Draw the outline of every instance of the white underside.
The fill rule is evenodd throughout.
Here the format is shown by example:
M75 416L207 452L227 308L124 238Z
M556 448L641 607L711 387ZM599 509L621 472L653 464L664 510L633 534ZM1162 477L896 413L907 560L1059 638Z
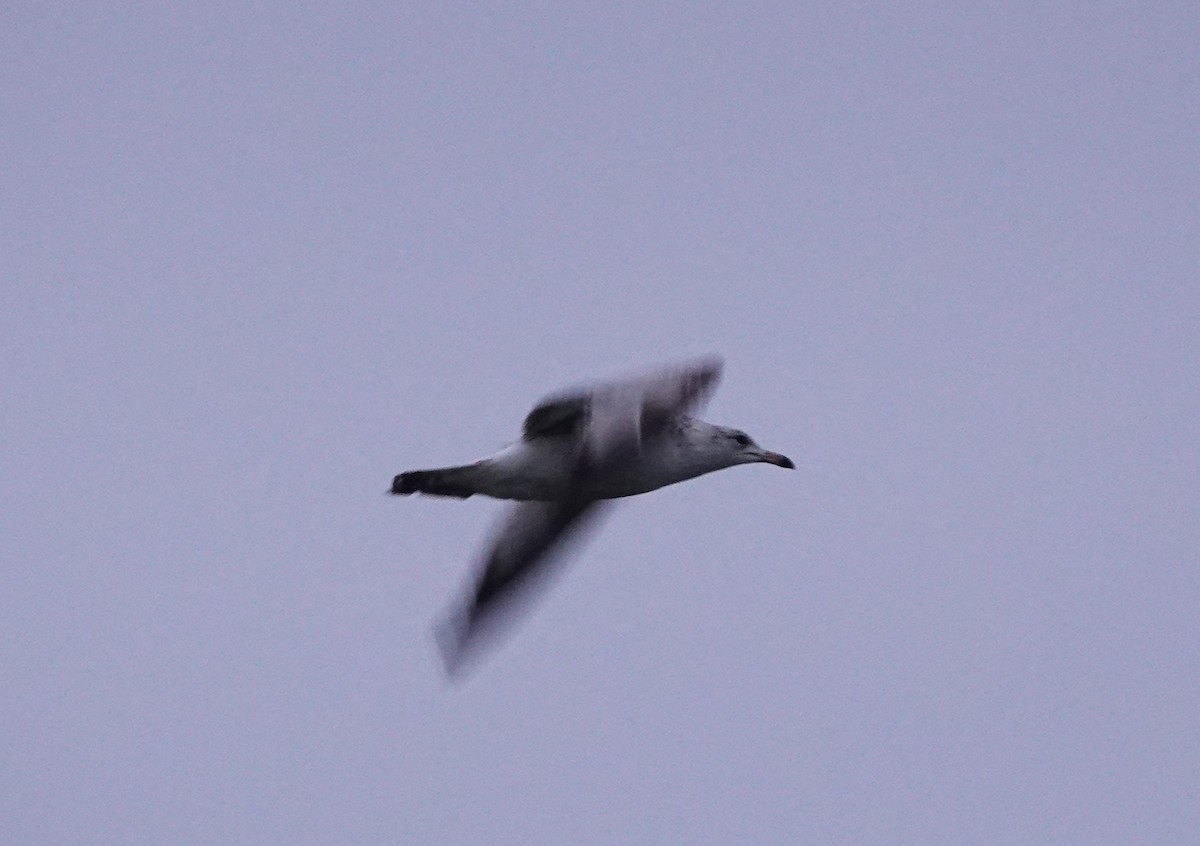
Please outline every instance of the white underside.
M638 456L592 471L583 481L576 477L577 460L574 443L566 439L548 438L515 443L494 456L477 463L478 475L473 481L479 493L501 499L549 501L562 499L569 495L595 499L619 498L644 493L729 466L728 457L685 448L685 443L675 438L657 438L645 442Z

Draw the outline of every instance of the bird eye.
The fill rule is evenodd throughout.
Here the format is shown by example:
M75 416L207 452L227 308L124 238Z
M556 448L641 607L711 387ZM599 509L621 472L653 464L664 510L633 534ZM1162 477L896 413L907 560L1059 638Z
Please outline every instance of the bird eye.
M741 446L747 446L751 444L751 439L744 433L738 433L734 436L734 440Z

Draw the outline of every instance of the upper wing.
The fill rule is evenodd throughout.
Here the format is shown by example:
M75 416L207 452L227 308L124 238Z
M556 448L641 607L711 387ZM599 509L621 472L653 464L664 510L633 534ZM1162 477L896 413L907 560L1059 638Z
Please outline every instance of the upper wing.
M591 398L585 393L548 399L542 402L529 413L524 421L522 435L523 439L530 440L540 437L575 435L588 415Z
M643 438L654 435L673 418L700 405L711 395L720 377L722 366L721 359L710 357L658 370L632 378L600 384L589 390L578 390L552 396L538 404L525 418L522 437L527 440L551 436L573 436L579 439L582 459L591 467L637 451Z
M592 394L586 425L581 432L581 450L586 462L593 466L602 465L638 451L644 438L656 435L672 419L701 405L715 389L720 377L722 365L719 359L707 358L677 366L664 368L644 376L600 386Z
M491 548L465 604L437 629L437 638L447 670L452 675L478 644L482 636L497 620L497 612L505 609L548 571L558 558L565 540L593 522L608 505L591 500L573 499L559 502L520 502L511 509L494 539Z

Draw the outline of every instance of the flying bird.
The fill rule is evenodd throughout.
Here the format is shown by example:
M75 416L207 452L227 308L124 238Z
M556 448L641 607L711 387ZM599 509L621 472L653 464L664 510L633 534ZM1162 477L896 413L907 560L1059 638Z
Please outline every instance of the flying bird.
M722 361L710 357L625 379L562 392L543 399L525 418L521 439L492 456L467 465L405 472L395 476L389 493L398 495L419 494L465 499L476 494L517 502L498 529L463 601L435 631L448 674L455 675L499 617L552 567L567 540L595 521L611 500L644 493L732 466L761 462L794 470L791 459L760 447L742 430L707 423L691 416L712 394L721 375Z

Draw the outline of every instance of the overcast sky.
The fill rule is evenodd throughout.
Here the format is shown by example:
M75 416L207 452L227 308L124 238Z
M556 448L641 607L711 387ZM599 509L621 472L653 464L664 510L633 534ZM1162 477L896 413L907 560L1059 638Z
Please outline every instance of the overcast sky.
M311 3L15 4L0 12L0 841L13 844L1054 844L1182 844L1200 832L1200 8L1194 3L959 4ZM466 581L500 503L382 496L396 471L476 460L514 437L534 401L561 386L708 352L725 356L725 380L705 415L796 459L797 472L744 466L625 502L469 678L446 684L430 629Z

